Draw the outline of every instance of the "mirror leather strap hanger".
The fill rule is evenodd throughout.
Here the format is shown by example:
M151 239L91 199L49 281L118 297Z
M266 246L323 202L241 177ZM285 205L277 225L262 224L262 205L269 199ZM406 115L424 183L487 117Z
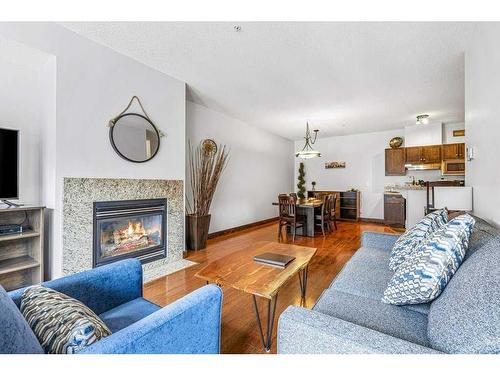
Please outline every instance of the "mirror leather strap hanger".
M116 116L110 120L109 121L107 127L111 128L115 126L117 120L124 114L128 111L132 104L134 100L136 100L140 107L146 119L150 121L157 129L160 136L160 137L164 137L165 135L161 130L156 127L144 108L138 96L134 95L131 99L128 104L123 111L122 111Z

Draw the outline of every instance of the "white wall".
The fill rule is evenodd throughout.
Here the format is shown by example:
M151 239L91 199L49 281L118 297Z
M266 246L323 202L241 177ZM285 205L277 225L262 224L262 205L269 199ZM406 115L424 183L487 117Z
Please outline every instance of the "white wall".
M419 125L412 125L405 127L405 141L404 146L408 147L415 146L428 145L456 143L462 143L466 141L464 136L457 137L453 136L453 130L462 130L466 128L464 122L458 122L456 123L435 124Z
M20 130L19 181L19 198L26 202L38 202L40 197L39 176L39 157L40 153L38 119L39 111L38 98L38 72L0 60L0 88L0 127Z
M48 56L42 55L27 47L0 37L0 127L19 130L20 143L19 168L19 197L21 201L28 203L38 203L41 197L40 180L41 176L40 171L40 123L42 94L40 84L41 71Z
M500 225L500 159L499 155L500 131L500 49L497 44L500 37L500 25L487 23L478 25L477 33L466 53L465 76L465 118L467 146L474 148L475 158L466 164L466 184L473 187L473 211L480 217Z
M40 116L39 120L40 132L41 156L40 154L42 196L40 200L48 209L54 209L56 205L56 159L57 138L56 129L56 68L56 60L55 56L51 56L45 63L40 73L40 92L42 93L40 101Z
M277 207L270 205L276 200L279 193L293 191L293 142L287 140L200 105L187 101L187 140L191 141L192 145L198 145L201 140L209 138L230 147L230 157L228 166L220 180L211 209L212 216L210 229L210 233L270 218L277 216ZM189 178L189 167L186 162L186 177ZM186 190L190 184L187 180Z
M6 38L0 37L0 91L0 116L6 122L0 125L20 130L19 193L19 202L26 204L37 204L41 203L46 206L44 243L46 251L45 264L50 264L50 256L55 229L52 224L53 220L52 210L55 206L56 147L55 110L56 96L55 92L56 80L56 72L55 57L33 48ZM49 276L48 269L45 276Z
M295 164L295 181L297 177L297 173L299 162L304 160L306 173L306 189L310 190L312 181L317 181L316 190L325 190L342 191L352 188L361 190L361 218L384 219L383 202L384 186L394 184L400 184L411 180L412 175L417 180L437 180L441 178L441 174L439 170L423 171L408 171L406 176L385 176L385 151L391 138L403 135L404 129L399 130L343 136L324 138L319 138L314 147L322 153L322 157L308 160L296 159ZM325 162L346 161L346 169L325 169ZM295 150L300 150L303 146L304 141L296 141Z
M0 36L22 43L54 56L55 60L56 83L55 124L55 156L56 162L54 192L55 202L53 224L55 232L51 257L52 276L56 277L62 274L61 234L62 184L64 177L139 178L152 179L184 179L185 141L185 84L164 74L76 34L56 24L50 23L0 23ZM152 119L167 136L162 138L159 153L152 161L141 164L127 162L116 154L109 143L107 123L113 117L123 110L133 95L138 95ZM50 196L52 192L44 192L44 198ZM46 109L52 105L46 102Z
M442 123L434 123L432 124L423 124L419 125L415 124L405 126L404 131L404 146L407 147L420 146L442 144L443 142L443 127Z
M453 136L453 131L456 130L464 130L465 128L465 123L461 122L459 123L452 123L444 124L443 127L443 144L458 143L465 143L466 139L465 136L458 136L460 137Z

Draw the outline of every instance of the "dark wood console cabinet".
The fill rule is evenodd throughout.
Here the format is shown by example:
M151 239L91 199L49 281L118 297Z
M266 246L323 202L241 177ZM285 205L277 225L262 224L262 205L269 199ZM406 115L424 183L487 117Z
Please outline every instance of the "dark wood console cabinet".
M335 207L335 218L338 220L354 221L358 221L360 217L360 191L308 191L307 194L308 197L313 197L318 195L327 194L336 194L337 197Z

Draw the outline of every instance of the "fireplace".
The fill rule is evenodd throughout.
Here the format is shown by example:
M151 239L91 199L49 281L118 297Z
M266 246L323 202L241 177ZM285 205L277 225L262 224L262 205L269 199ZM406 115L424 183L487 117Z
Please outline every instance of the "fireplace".
M94 202L93 251L93 268L127 258L138 258L143 264L161 259L166 257L167 246L166 241L167 199L148 199L146 200L137 200Z

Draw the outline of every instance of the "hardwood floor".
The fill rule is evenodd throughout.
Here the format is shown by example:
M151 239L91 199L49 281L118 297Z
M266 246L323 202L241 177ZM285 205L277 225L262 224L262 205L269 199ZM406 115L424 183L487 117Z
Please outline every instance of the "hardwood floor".
M195 252L189 252L185 258L199 264L153 281L145 285L144 290L145 298L163 306L168 304L196 289L205 285L204 281L194 277L195 273L209 262L231 253L242 249L259 240L277 241L277 224L271 223L258 227L209 240L207 249ZM313 238L297 236L295 244L305 246L316 247L318 250L309 267L309 274L305 307L311 308L323 290L328 287L332 280L359 247L362 231L395 232L392 228L380 224L344 222L338 222L338 229L325 237L320 236ZM222 319L222 332L221 353L252 353L259 354L263 353L251 295L228 288L223 288L224 296ZM300 305L300 290L298 277L289 281L282 289L279 294L276 316L278 318L282 311L290 305ZM276 353L276 332L277 324L275 323L273 335L273 343L271 353ZM265 315L263 299L260 306L261 314ZM292 241L290 236L287 241Z

